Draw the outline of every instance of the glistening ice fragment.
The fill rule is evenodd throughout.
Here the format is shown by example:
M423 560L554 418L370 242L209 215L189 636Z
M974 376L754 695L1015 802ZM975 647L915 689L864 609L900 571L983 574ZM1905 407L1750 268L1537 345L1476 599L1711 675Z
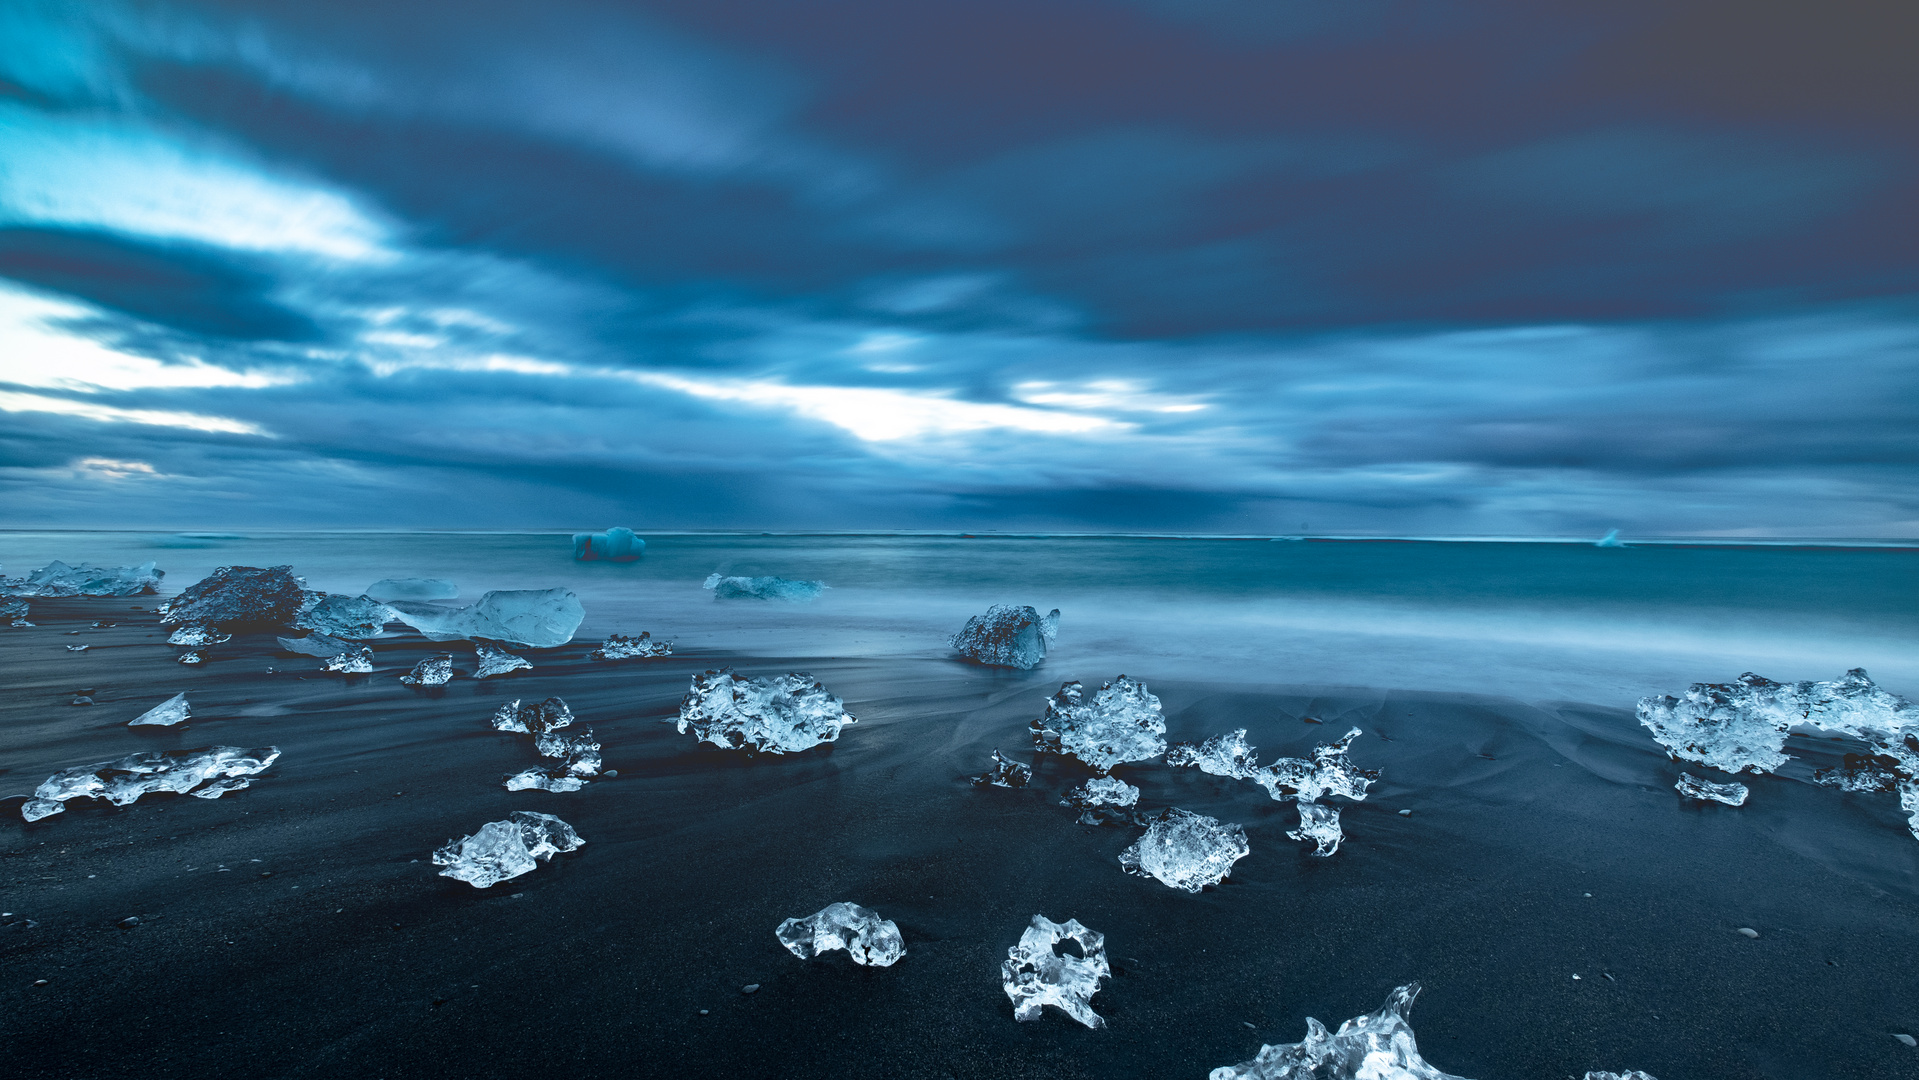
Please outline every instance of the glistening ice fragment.
M1316 747L1311 759L1283 758L1255 772L1251 778L1266 788L1273 800L1280 801L1290 798L1302 803L1315 802L1323 796L1335 795L1358 801L1364 800L1371 783L1378 778L1378 771L1357 769L1348 759L1348 751L1363 729L1354 728L1336 742Z
M362 646L354 650L338 654L327 659L322 666L322 670L333 673L348 674L367 674L373 671L373 655L370 648Z
M222 631L216 626L199 624L180 627L172 632L168 640L170 645L198 648L223 643L231 639L231 635Z
M1166 764L1175 767L1195 767L1208 774L1238 779L1252 779L1257 771L1257 750L1247 742L1247 729L1242 728L1225 734L1214 736L1196 744L1188 743L1175 744L1166 752Z
M1682 772L1674 787L1684 797L1695 800L1720 802L1732 806L1742 806L1750 793L1745 785L1737 783L1715 784Z
M984 615L971 617L962 629L950 639L951 646L966 657L981 664L1027 669L1037 666L1055 642L1060 612L1056 608L1042 618L1032 606L993 605Z
M35 625L29 621L29 603L23 599L12 601L0 601L0 625L5 625L13 627L31 627Z
M1288 831L1287 836L1291 839L1314 842L1315 850L1309 854L1320 857L1329 857L1337 852L1343 837L1339 811L1333 807L1317 803L1299 802L1297 806L1300 818L1299 828Z
M553 855L577 850L585 843L568 824L553 815L527 811L513 811L506 820L488 823L474 834L450 842L432 854L432 864L444 867L440 875L467 882L478 888L487 888L501 881L516 877L535 869L537 859L550 861Z
M877 912L849 902L836 902L808 917L785 919L776 930L776 935L783 945L798 958L805 960L831 950L846 950L855 963L864 966L885 967L896 963L904 954L903 940L898 927L893 921L881 918Z
M672 642L652 640L649 632L642 631L636 638L618 634L609 634L599 647L589 653L589 658L595 660L617 660L622 659L663 657L672 654Z
M1129 873L1152 878L1172 888L1193 893L1220 882L1231 872L1233 864L1250 852L1244 827L1177 808L1168 808L1149 825L1145 834L1118 856L1121 866Z
M1093 778L1066 793L1061 804L1081 810L1078 822L1083 825L1096 826L1110 823L1123 824L1138 824L1134 810L1141 794L1138 788L1114 777L1102 776Z
M702 587L714 592L716 599L752 599L800 602L815 599L827 588L823 582L806 580L795 580L769 576L752 577L724 576L716 572L708 577Z
M397 620L398 614L393 608L364 596L353 596L308 592L292 624L297 628L308 629L337 638L361 640L381 635L387 623Z
M996 747L992 754L993 766L989 771L972 779L975 786L995 786L1005 788L1024 788L1030 784L1032 775L1031 767L1004 757Z
M1066 682L1049 702L1045 714L1030 724L1037 750L1075 757L1104 774L1120 763L1149 760L1166 752L1165 727L1160 700L1149 692L1144 684L1121 675L1088 699L1079 681Z
M748 680L723 669L696 674L679 708L678 731L692 731L701 741L725 748L781 754L796 752L837 740L843 727L857 721L845 711L842 701L805 673L792 673Z
M570 641L584 618L584 609L577 595L561 587L542 590L487 591L474 606L455 608L412 602L395 602L391 606L397 620L410 625L432 641L485 640L536 648L554 648Z
M132 567L105 568L83 565L75 567L55 561L26 576L17 578L0 577L0 595L58 598L63 597L121 597L156 593L165 572L157 570L153 561Z
M1058 924L1037 913L1001 966L1003 987L1014 1006L1016 1021L1038 1020L1045 1006L1053 1006L1091 1029L1105 1026L1105 1020L1092 1009L1090 1001L1099 988L1099 981L1112 973L1105 954L1103 934L1091 930L1073 918ZM1079 955L1058 950L1059 943L1070 940L1078 947Z
M518 670L532 669L533 665L527 659L486 642L480 642L475 644L476 658L475 679L482 679L499 676Z
M129 722L127 726L170 726L178 724L188 719L190 715L190 706L185 692L183 691L148 710Z
M162 625L217 625L228 631L290 627L307 600L303 579L294 576L289 565L264 568L237 566L221 567L159 607Z
M136 753L117 760L61 771L42 783L21 810L29 822L62 811L66 800L83 797L102 798L117 806L129 805L144 795L158 792L191 793L204 784L255 775L267 769L280 755L278 748L246 749L221 745L196 749ZM243 785L222 784L219 794Z
M301 638L277 637L277 643L286 651L325 659L357 651L364 647L357 643L319 633L315 633Z
M1315 1019L1308 1017L1306 1038L1297 1044L1263 1045L1255 1058L1235 1066L1216 1067L1209 1075L1209 1080L1465 1080L1431 1066L1419 1054L1413 1032L1404 1016L1420 990L1418 982L1396 988L1378 1012L1346 1021L1332 1034Z
M580 790L585 778L598 774L603 764L600 749L590 730L572 735L561 735L559 731L570 726L575 718L562 698L550 697L539 702L515 700L500 707L491 720L495 729L532 735L538 752L544 757L556 759L556 763L544 770L529 769L507 779L506 786L510 790L533 788L557 792Z
M450 681L454 674L452 654L440 654L421 659L408 674L401 676L401 680L404 684L416 686L440 686Z

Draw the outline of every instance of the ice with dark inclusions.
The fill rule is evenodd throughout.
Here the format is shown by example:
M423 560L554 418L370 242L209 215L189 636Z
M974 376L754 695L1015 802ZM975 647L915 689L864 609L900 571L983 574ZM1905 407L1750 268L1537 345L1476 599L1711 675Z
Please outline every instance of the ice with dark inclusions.
M470 883L476 888L487 888L501 881L517 877L537 868L536 860L550 861L554 855L575 850L585 844L572 827L556 816L530 811L513 811L506 820L487 823L474 834L450 842L432 854L432 864L443 867L439 875Z
M1196 894L1208 885L1215 885L1230 874L1233 864L1250 852L1244 827L1177 808L1168 808L1150 823L1145 834L1118 856L1122 868L1135 875L1152 878L1172 888Z
M862 966L885 967L895 963L906 953L897 923L882 918L874 911L849 902L836 902L808 917L785 919L776 930L777 939L796 957L806 960L828 951L844 949L854 962Z
M1004 757L996 747L992 754L993 766L989 771L972 779L975 786L993 786L1005 788L1024 788L1030 784L1032 775L1031 767Z
M1106 956L1103 934L1091 930L1073 918L1059 924L1037 913L1001 966L1003 988L1014 1005L1014 1019L1024 1022L1039 1019L1045 1006L1053 1006L1089 1028L1105 1027L1105 1020L1091 1008L1091 999L1099 988L1099 981L1112 975ZM1079 948L1079 956L1057 949L1059 943L1070 940Z
M672 652L672 642L651 639L650 632L643 631L636 638L615 633L608 635L601 645L589 653L589 659L603 661L636 658L651 658L669 656Z
M613 527L602 533L578 533L573 535L575 560L588 561L602 560L617 562L628 562L640 559L644 553L645 541L637 536L632 530L622 527Z
M25 600L16 600L12 601L0 601L0 625L22 628L35 626L29 619L29 603Z
M1316 849L1309 854L1319 857L1329 857L1336 853L1343 839L1338 808L1318 803L1298 802L1297 807L1300 819L1300 826L1286 834L1290 839L1313 842Z
M289 565L262 568L239 566L218 567L214 572L159 606L162 625L216 625L227 631L290 627L308 599L303 580L293 575Z
M1112 776L1101 776L1089 779L1079 786L1067 792L1060 804L1081 810L1078 824L1093 826L1108 824L1139 824L1135 810L1140 796L1140 789Z
M1165 724L1159 699L1148 691L1146 685L1122 675L1088 698L1080 681L1066 682L1048 703L1045 714L1031 724L1036 749L1081 760L1103 774L1122 763L1149 760L1166 752Z
M373 670L373 655L371 649L365 646L359 646L351 650L337 654L327 659L322 666L323 671L342 674L370 674Z
M715 599L752 599L802 602L817 598L827 587L823 582L787 579L770 576L749 577L737 576L725 576L715 572L704 581L703 588L715 592Z
M147 794L160 792L185 793L211 799L248 785L250 777L268 769L281 753L277 748L246 749L215 745L198 749L141 752L113 761L65 770L45 780L22 806L23 817L31 822L63 811L66 800L83 797L104 799L117 806L127 806Z
M726 668L695 675L679 709L678 732L692 731L699 740L725 748L779 754L796 752L837 740L843 727L857 722L839 700L808 674L794 673L743 680Z
M0 595L55 598L76 597L123 597L157 593L164 571L157 570L153 561L131 567L70 566L60 561L55 561L26 576L15 578L0 576Z
M222 631L216 626L201 624L180 627L172 632L167 642L171 645L199 648L231 641L231 635Z
M420 660L408 674L401 676L401 682L408 685L428 687L444 685L454 677L453 658L451 654L439 654Z
M408 624L432 641L483 640L534 648L554 648L571 641L586 613L577 595L561 587L542 590L503 590L486 592L474 605L456 608L430 604L397 601L389 605L398 621Z
M1713 801L1732 806L1744 805L1749 793L1747 786L1735 782L1723 784L1712 783L1687 773L1682 772L1674 788L1684 797L1698 801Z
M986 665L1030 669L1041 663L1056 640L1060 611L1056 608L1042 618L1032 606L993 605L984 615L970 617L962 629L950 639L951 647L973 661Z

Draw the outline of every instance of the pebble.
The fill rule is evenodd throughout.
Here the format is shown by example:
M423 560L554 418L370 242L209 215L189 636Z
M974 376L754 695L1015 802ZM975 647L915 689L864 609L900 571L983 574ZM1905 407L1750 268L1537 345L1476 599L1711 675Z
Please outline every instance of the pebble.
M1398 811L1398 816L1412 816L1412 810L1408 809L1402 809Z
M1256 1025L1250 1022L1242 1021L1243 1025L1250 1029L1257 1030Z
M1758 931L1749 927L1740 927L1736 932L1751 939L1756 939L1760 936Z
M119 921L117 925L122 928L131 928L137 926L141 920L136 916L130 916Z
M42 986L49 985L49 980L45 979L38 979L31 984L34 986Z
M709 1015L709 1010L705 1009L698 1010L700 1016L704 1016Z
M760 989L760 984L754 983L749 983L742 986L742 993L751 995Z
M607 769L601 774L604 776L610 778L617 777L619 774L616 769Z
M1916 1039L1913 1035L1904 1033L1896 1033L1892 1036L1903 1044L1909 1047L1919 1047L1919 1039Z

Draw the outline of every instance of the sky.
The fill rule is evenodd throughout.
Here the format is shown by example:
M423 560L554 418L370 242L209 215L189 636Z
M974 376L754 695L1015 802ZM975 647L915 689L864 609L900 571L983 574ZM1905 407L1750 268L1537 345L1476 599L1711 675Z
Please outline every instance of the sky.
M1907 0L819 0L167 2L0 0L0 527L845 529L1476 535L1919 537L1919 66L1910 59L1919 13Z

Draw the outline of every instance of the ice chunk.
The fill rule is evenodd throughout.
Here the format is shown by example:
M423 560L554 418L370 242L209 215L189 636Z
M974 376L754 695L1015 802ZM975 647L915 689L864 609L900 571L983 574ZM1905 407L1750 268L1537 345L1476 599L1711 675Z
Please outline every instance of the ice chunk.
M615 660L631 658L650 658L670 655L672 651L672 642L650 640L650 633L642 631L637 638L618 634L609 634L600 646L589 653L589 658L595 660Z
M190 715L190 706L184 691L148 710L129 722L128 726L171 726L187 720Z
M1909 829L1915 837L1919 839L1919 780L1906 780L1899 785L1898 792L1901 810L1908 814Z
M1607 531L1605 535L1595 542L1595 546L1603 548L1622 548L1626 546L1624 542L1619 539L1619 530L1615 528Z
M1356 769L1348 759L1347 754L1354 740L1362 733L1362 729L1354 728L1339 740L1316 747L1311 759L1283 758L1258 771L1251 777L1264 787L1275 801L1291 798L1303 803L1315 802L1324 796L1335 795L1363 802L1370 786L1379 776L1378 771Z
M1600 1071L1590 1071L1584 1074L1583 1080L1657 1080L1649 1074L1639 1070L1631 1070L1624 1072Z
M993 605L984 615L971 617L963 628L949 640L953 648L969 658L982 664L1027 669L1037 666L1055 642L1060 611L1055 608L1043 619L1032 606Z
M1247 730L1243 728L1232 732L1211 737L1197 744L1186 743L1176 744L1169 748L1166 754L1166 764L1175 767L1195 767L1208 774L1238 779L1252 779L1256 774L1257 751L1247 742Z
M555 854L576 850L585 843L570 826L556 816L541 813L515 810L507 819L486 824L475 834L450 842L432 854L432 864L445 867L439 875L467 882L478 888L487 888L500 881L516 877L535 869L537 859L550 861Z
M458 597L458 587L452 582L440 579L422 578L387 578L374 583L366 589L364 595L373 600L381 601L404 600L423 601L452 599Z
M291 626L306 600L303 579L294 576L289 565L264 568L237 566L218 567L214 572L159 606L162 625L214 624L230 631Z
M1134 810L1141 794L1138 788L1114 777L1102 776L1090 779L1078 787L1067 792L1062 804L1082 811L1078 820L1080 824L1094 826L1110 823L1138 824Z
M1419 1054L1412 1030L1404 1017L1421 988L1416 982L1395 989L1381 1009L1370 1015L1353 1018L1342 1024L1333 1034L1315 1019L1308 1017L1306 1039L1296 1044L1263 1045L1255 1059L1237 1065L1215 1068L1209 1075L1209 1080L1464 1080L1431 1066Z
M86 644L70 644L63 647L68 651L77 653L87 651L92 647Z
M266 770L280 755L278 748L248 749L224 746L137 753L117 760L66 770L55 774L37 788L22 811L29 821L60 811L46 807L80 797L103 798L117 806L129 805L144 795L157 792L191 793L202 784L255 775ZM221 794L234 789L232 785L222 785Z
M1737 783L1715 784L1682 772L1674 787L1685 798L1702 801L1714 801L1733 806L1742 806L1748 797L1748 789L1745 785Z
M576 778L598 774L601 768L600 744L594 741L591 730L572 736L563 736L555 733L573 724L574 717L564 700L558 697L550 697L537 703L518 699L501 706L491 720L496 730L524 733L534 736L536 749L542 756L559 759L559 764L547 770L527 770L507 780L510 791L534 786L551 791L577 791L582 783ZM537 772L546 782L532 779Z
M577 776L566 774L555 776L548 771L535 768L526 770L507 779L504 786L511 791L534 789L559 793L578 791L583 787L585 782Z
M15 627L30 627L35 625L28 621L29 611L29 603L25 600L15 600L13 601L0 601L0 624L9 625Z
M630 562L642 557L646 543L631 530L621 527L613 527L602 533L578 533L573 535L575 559L585 561L600 560L620 562Z
M783 945L798 958L806 960L831 950L844 949L856 964L879 967L891 966L904 955L903 939L894 921L883 919L874 911L849 902L836 902L808 917L785 919L776 930L776 935Z
M593 733L589 728L581 732L569 735L542 733L535 736L536 750L544 757L560 759L560 764L554 768L552 775L591 776L600 772L603 763L600 753L601 745L593 740Z
M1031 767L1004 757L996 747L992 754L993 766L989 771L972 779L975 786L996 786L1004 788L1023 788L1029 786L1031 779Z
M500 706L491 721L495 730L539 735L570 726L575 719L569 707L562 698L555 696L536 703L517 699Z
M1863 740L1888 753L1905 753L1904 740L1919 728L1919 710L1906 700L1877 688L1863 669L1853 669L1840 679L1824 682L1777 683L1748 672L1729 684L1693 684L1682 698L1662 696L1642 698L1636 715L1675 760L1689 761L1730 772L1771 772L1785 763L1784 745L1789 731L1798 724Z
M153 561L131 567L106 568L83 565L75 567L55 560L31 574L18 578L0 577L0 595L32 597L107 597L130 596L157 593L164 571L156 570Z
M440 686L450 681L454 674L452 654L439 654L420 660L408 674L401 676L401 680L404 684L418 686Z
M231 641L231 635L222 631L216 626L204 624L195 624L180 627L172 632L168 640L169 645L184 646L198 648Z
M716 599L746 599L780 600L798 602L815 599L827 586L818 581L794 580L768 576L755 577L723 576L716 571L705 580L702 587L715 592Z
M1058 924L1037 913L1001 966L1003 988L1014 1005L1015 1020L1028 1021L1039 1018L1045 1005L1053 1006L1089 1028L1105 1027L1105 1019L1093 1011L1089 1001L1099 991L1099 981L1112 975L1105 953L1103 934L1089 929L1074 918ZM1079 949L1079 956L1055 948L1063 941L1072 941Z
M52 815L64 812L65 808L64 803L56 800L37 798L29 798L22 803L22 817L30 823Z
M387 623L398 620L398 614L393 608L364 596L353 596L308 592L294 620L294 627L308 629L338 638L365 639L381 635Z
M343 652L326 660L322 667L322 671L345 674L367 674L373 672L373 654L369 647L361 646L355 651Z
M252 780L246 777L230 777L215 780L189 792L193 796L205 799L217 799L228 793L244 789L251 786Z
M356 643L320 633L316 633L300 638L275 638L283 650L293 653L317 657L325 659L356 651L363 647Z
M1066 682L1049 702L1044 716L1031 723L1036 750L1077 757L1103 774L1118 764L1152 759L1166 752L1165 730L1160 701L1142 684L1122 675L1107 684L1088 702L1079 681Z
M584 609L576 594L560 587L542 590L511 590L486 592L476 604L460 608L402 602L392 604L396 619L413 627L432 641L488 640L534 648L551 648L568 643L584 618Z
M1155 879L1172 888L1195 893L1226 878L1235 862L1250 853L1244 827L1173 807L1162 812L1135 843L1123 851L1118 860L1127 872Z
M506 674L518 670L530 669L534 666L526 659L490 643L482 641L475 644L476 656L476 666L475 679L483 679Z
M844 710L843 703L809 675L800 672L753 679L742 679L726 668L696 674L680 706L678 732L694 731L699 740L721 747L779 754L800 751L837 740L843 727L858 721Z
M182 653L177 659L177 662L187 665L196 665L204 662L205 658L204 652L190 650Z
M1311 802L1298 802L1297 807L1301 822L1297 829L1288 831L1287 837L1297 840L1314 842L1317 848L1309 854L1319 857L1329 857L1337 852L1343 837L1339 811L1334 807Z

